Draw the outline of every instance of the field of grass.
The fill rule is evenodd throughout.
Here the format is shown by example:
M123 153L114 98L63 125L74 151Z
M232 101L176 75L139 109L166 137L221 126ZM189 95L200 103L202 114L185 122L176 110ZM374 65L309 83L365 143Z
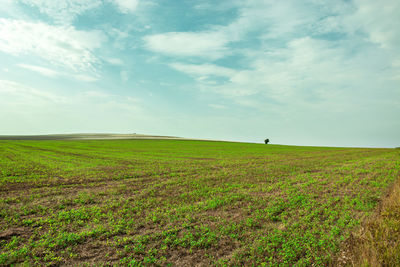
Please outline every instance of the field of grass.
M288 146L219 142L166 140L87 140L83 141L0 141L0 265L20 263L45 265L58 264L75 265L85 263L92 265L110 264L121 265L259 265L272 266L297 264L321 266L331 263L337 256L342 244L375 209L388 192L392 184L400 178L400 149L333 148Z
M376 213L366 219L358 230L352 233L350 237L347 241L341 253L345 255L348 262L355 266L400 266L400 181L398 180L391 189L389 196L384 199L380 204Z

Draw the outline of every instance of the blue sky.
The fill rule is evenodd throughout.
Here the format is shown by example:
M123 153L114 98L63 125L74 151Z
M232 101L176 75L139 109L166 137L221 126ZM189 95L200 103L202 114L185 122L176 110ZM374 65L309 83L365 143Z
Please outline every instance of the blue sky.
M254 142L261 142L268 137L272 143L306 145L392 147L400 145L400 23L400 2L396 0L373 1L369 0L339 1L277 1L257 0L241 1L171 0L155 1L133 0L2 0L0 7L0 134L35 134L92 132L139 133Z

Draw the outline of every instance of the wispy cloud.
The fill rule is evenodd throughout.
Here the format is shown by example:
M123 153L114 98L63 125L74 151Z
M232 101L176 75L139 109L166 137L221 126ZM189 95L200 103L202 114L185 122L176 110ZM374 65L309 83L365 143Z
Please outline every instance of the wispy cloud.
M85 82L93 82L98 80L98 78L97 77L83 74L79 74L68 72L62 72L47 68L39 66L26 64L18 64L19 67L35 72L48 77L55 78L60 77L73 78L73 79Z
M0 51L15 55L29 55L33 54L44 59L53 64L76 71L88 71L96 69L94 65L99 61L93 51L100 47L105 38L101 31L80 31L70 26L53 26L39 22L29 22L21 20L0 19Z
M29 105L33 105L38 106L46 102L59 103L65 102L67 100L63 97L59 96L55 94L33 88L20 83L15 82L7 80L0 80L0 93L2 101L2 106L6 105L9 100L8 98L13 98L12 104L15 105L21 104L21 105L29 103Z
M130 13L134 12L137 8L139 3L139 0L110 0L113 1L115 3L120 11L120 12L125 13Z
M229 53L229 51L226 46L229 40L226 36L218 32L214 32L171 32L146 36L144 38L146 48L152 51L168 55L187 57L198 57L214 59L218 59Z
M199 76L213 76L232 77L237 71L233 69L219 66L214 64L197 64L199 65L193 64L175 63L171 63L170 66L175 69L181 72L183 72L196 77Z
M169 64L172 68L196 78L199 88L204 91L217 92L240 103L248 103L242 98L254 95L288 104L298 103L314 105L318 103L329 103L333 106L344 106L337 101L352 105L345 99L352 97L362 91L369 92L373 91L377 82L399 77L396 65L398 58L394 50L400 53L398 44L400 33L399 29L389 22L395 17L395 21L400 20L394 14L400 5L392 1L388 1L384 8L378 9L379 4L371 2L357 1L353 4L343 1L323 5L314 1L307 2L307 4L295 2L282 2L276 3L254 0L241 4L238 18L226 26L210 26L210 32L224 38L223 47L246 58L244 69L222 67L212 64L191 64L174 62ZM258 47L240 50L232 48L232 43L244 41L250 32L255 32L261 42ZM211 84L209 78L220 76L228 78L222 83ZM371 12L379 9L378 15L374 16ZM395 83L391 83L387 88L393 88ZM372 45L379 42L380 48ZM372 79L376 82L365 82ZM200 33L190 33L196 36ZM335 34L341 34L338 38ZM353 91L347 91L351 87Z
M141 100L137 98L122 96L99 91L85 90L67 94L62 93L26 85L21 83L8 80L0 80L0 120L4 123L8 122L8 126L1 129L3 134L23 134L42 133L67 132L89 132L104 131L104 120L110 121L115 131L127 131L132 130L132 122L134 118L139 118L135 121L148 120L143 110ZM12 117L4 115L12 113Z
M5 0L7 1L1 5L7 5L7 10L12 10L14 14L22 4L35 9L49 18L56 24L61 25L72 25L77 18L83 15L88 11L104 7L111 3L120 13L126 14L135 12L139 4L139 0L59 0L55 1L51 0L17 0L19 1Z
M400 1L382 1L362 0L364 1L357 0L355 1L356 10L355 14L346 18L345 22L347 27L354 32L362 30L368 37L371 42L379 44L382 48L399 49L400 47L400 15Z
M20 2L33 7L37 8L41 13L45 14L53 19L56 23L61 24L71 24L75 18L83 13L88 10L101 6L103 2L102 0L59 0L55 1L51 0L19 0Z
M108 62L108 63L113 65L120 66L124 65L124 63L122 59L118 58L106 58L105 61Z
M220 94L239 103L246 104L245 97L256 97L251 101L251 105L258 108L262 107L262 103L267 99L276 101L282 105L299 106L328 106L332 109L339 110L345 106L349 108L354 107L354 103L348 100L365 92L367 96L377 89L376 85L381 81L387 84L386 90L394 90L395 83L388 83L387 79L394 76L391 72L381 72L387 62L383 57L389 57L384 53L378 53L374 51L364 50L350 55L348 50L353 48L350 41L339 46L333 45L328 41L306 37L291 40L285 48L279 48L266 52L260 51L247 57L250 63L246 70L223 71L219 74L226 75L227 79L223 84L213 85L209 83L201 83L201 79L198 79L198 85L201 90ZM174 68L192 76L200 78L209 73L213 74L212 67L205 70L203 65L195 67L182 64ZM357 104L362 105L372 101L364 98ZM218 68L213 72L218 73ZM366 54L370 58L365 58Z
M304 34L304 29L299 32L299 28L308 28L304 25L310 25L317 20L326 17L326 14L318 14L319 9L315 5L314 9L305 9L302 5L295 2L271 2L260 0L251 0L253 1L237 2L232 3L238 8L238 14L237 18L227 25L209 25L207 29L202 31L174 32L168 32L145 36L144 38L146 48L154 52L172 56L191 57L200 57L205 59L214 60L240 52L240 50L232 48L232 44L243 42L251 43L248 36L257 32L257 40L280 38L285 37L284 41L296 36Z
M23 68L36 72L45 76L51 77L55 77L60 76L60 73L54 70L47 68L39 66L32 65L26 64L18 64L19 67Z

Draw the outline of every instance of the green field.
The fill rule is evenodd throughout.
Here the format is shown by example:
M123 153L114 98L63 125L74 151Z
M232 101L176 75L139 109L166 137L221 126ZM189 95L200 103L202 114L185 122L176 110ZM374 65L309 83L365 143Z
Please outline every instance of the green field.
M83 141L0 141L0 265L20 263L44 265L59 264L77 265L85 263L92 265L110 264L121 265L264 265L268 266L287 265L327 265L335 259L341 245L366 217L374 212L377 205L384 198L390 187L400 176L400 149L390 149L301 147L240 143L172 140L89 140Z

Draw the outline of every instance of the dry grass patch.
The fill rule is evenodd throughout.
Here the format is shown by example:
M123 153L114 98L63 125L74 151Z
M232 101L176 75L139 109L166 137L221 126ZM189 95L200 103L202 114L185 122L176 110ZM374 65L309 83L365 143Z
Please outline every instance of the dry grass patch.
M363 223L358 232L352 234L347 245L347 249L342 254L338 264L357 266L400 266L400 179L394 185L388 197L384 199L376 214L370 217Z

